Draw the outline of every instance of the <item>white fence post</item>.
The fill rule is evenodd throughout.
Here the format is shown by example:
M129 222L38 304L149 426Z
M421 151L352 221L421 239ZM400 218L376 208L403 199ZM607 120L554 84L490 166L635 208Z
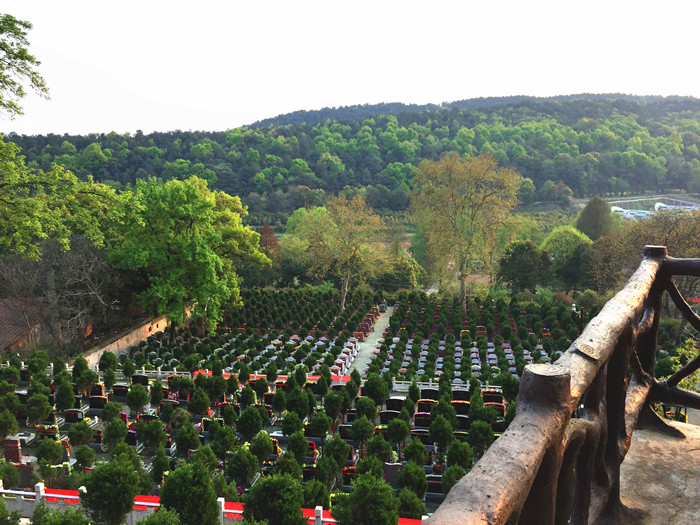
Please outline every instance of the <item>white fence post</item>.
M224 525L224 515L225 499L222 497L217 498L217 500L219 504L219 521L221 525Z
M322 517L323 507L321 506L316 506L315 509L314 525L322 525L323 521L322 522Z
M45 493L45 486L43 482L38 482L35 486L35 491L36 503L38 503L43 500Z

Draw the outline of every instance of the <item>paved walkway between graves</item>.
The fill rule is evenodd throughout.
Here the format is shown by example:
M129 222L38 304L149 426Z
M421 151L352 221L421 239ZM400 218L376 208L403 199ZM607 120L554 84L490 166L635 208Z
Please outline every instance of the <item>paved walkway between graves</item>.
M374 325L374 331L369 333L367 339L363 342L359 342L357 355L350 368L348 374L352 372L355 368L362 374L369 364L373 349L376 347L377 341L381 338L383 333L389 325L390 318L394 311L394 306L388 307L386 312L380 314Z
M620 519L619 524L632 523L643 525L675 525L700 523L700 427L690 424L672 422L671 425L680 430L686 438L673 437L654 428L638 429L634 431L631 447L621 467L621 501L627 507Z

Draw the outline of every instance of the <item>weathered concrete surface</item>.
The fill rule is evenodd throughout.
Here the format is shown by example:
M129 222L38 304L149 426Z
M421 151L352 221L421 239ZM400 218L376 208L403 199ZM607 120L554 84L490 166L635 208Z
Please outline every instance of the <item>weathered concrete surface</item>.
M654 428L634 430L631 447L621 467L621 501L627 507L618 523L632 523L646 525L675 525L700 523L700 427L694 425L681 423L670 423L686 435L685 439L674 438Z

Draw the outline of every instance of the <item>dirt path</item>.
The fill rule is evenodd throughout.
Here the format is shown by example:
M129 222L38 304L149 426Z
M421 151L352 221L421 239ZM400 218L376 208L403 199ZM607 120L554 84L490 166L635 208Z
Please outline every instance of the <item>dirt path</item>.
M388 326L390 318L394 311L394 307L388 307L385 313L380 314L374 326L374 331L369 333L368 337L364 342L360 342L358 353L350 368L349 373L356 368L362 375L369 364L372 351L376 346L377 341L381 338L383 333Z

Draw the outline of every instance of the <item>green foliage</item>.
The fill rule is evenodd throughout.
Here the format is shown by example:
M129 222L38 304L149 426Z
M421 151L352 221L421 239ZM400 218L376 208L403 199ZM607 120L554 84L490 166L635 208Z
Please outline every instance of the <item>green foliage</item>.
M44 350L34 350L30 356L27 362L27 366L32 374L40 373L44 373L49 364L49 358L48 353Z
M379 374L369 373L363 387L363 394L367 396L374 401L375 405L382 406L389 396L389 389L387 383L383 380Z
M391 445L385 440L382 434L378 434L368 440L365 446L365 454L377 457L381 462L391 462L393 457Z
M304 497L302 505L302 508L307 508L314 509L318 506L320 506L327 511L330 507L330 495L326 486L318 480L312 479L305 484L304 491Z
M301 475L300 467L293 453L289 451L285 451L278 459L275 463L274 473L279 474L287 474L297 479L299 479Z
M495 421L497 415L494 408L490 406L485 406L480 391L474 391L471 397L469 415L471 421L483 421L489 423L489 424Z
M305 248L303 251L308 272L311 276L324 277L329 273L339 278L341 287L340 310L344 311L346 298L350 281L372 274L375 260L374 255L376 250L369 250L369 244L377 238L381 228L381 220L367 203L362 195L358 194L349 199L344 195L329 198L324 208L317 208L312 211L301 210L299 224L293 229L293 233Z
M458 440L453 440L447 451L447 459L446 457L447 466L458 465L465 469L471 468L473 464L473 454L470 445L467 443L462 442Z
M269 525L306 525L306 520L301 512L301 507L304 501L304 491L299 481L288 475L274 475L263 477L252 487L246 499L246 504L244 508L244 519L268 520Z
M152 513L146 517L136 522L137 525L180 525L181 523L179 515L176 510L163 508L157 511Z
M439 457L442 457L448 444L454 439L453 428L449 421L443 415L437 415L431 423L429 430L431 439L436 445L436 451Z
M496 229L492 226L500 224L511 209L517 204L516 193L520 186L520 176L511 168L499 167L498 163L490 154L464 158L455 153L448 153L438 161L424 160L417 170L411 195L411 214L418 228L426 236L428 257L431 261L430 270L434 279L443 279L447 273L457 271L460 288L459 296L462 309L466 313L466 279L476 268L477 261L484 262L490 260L496 248Z
M254 391L248 383L241 391L239 395L239 399L241 407L245 408L255 403L256 401L256 395Z
M89 445L93 440L93 429L84 419L71 425L68 431L68 435L70 442L73 447L77 447L81 445Z
M32 525L90 525L90 521L85 515L81 508L70 508L50 510L42 501L39 505L43 505L43 508L36 507L32 516Z
M238 441L238 439L233 429L224 423L223 427L216 422L211 422L209 429L209 438L212 449L220 459L225 459L226 453L229 451L233 450Z
M351 447L344 440L338 436L336 436L324 445L323 451L323 455L332 457L338 465L345 465L345 463L348 458L351 451Z
M75 458L80 468L85 469L90 467L94 464L96 455L95 449L94 451L90 446L84 444L79 446L75 450Z
M610 205L597 195L590 199L579 215L576 222L576 228L588 236L591 240L595 241L599 238L609 233L613 227L613 218L611 212Z
M164 445L167 441L168 437L163 428L163 424L158 420L154 420L152 421L145 421L139 423L137 434L137 439L146 447L150 449L154 449L161 445Z
M695 347L695 341L691 339L687 339L682 344L675 348L673 359L675 363L675 369L679 369L698 355L698 351ZM683 389L695 392L700 391L698 384L700 384L700 370L697 370L687 377L681 380L678 386Z
M25 86L29 86L36 94L44 98L49 98L49 92L45 81L35 68L41 64L27 49L29 42L27 38L27 32L32 29L32 24L26 21L19 20L8 14L2 14L0 18L0 46L2 50L2 66L0 66L0 106L5 114L11 118L23 114L19 101L26 95Z
M81 178L91 172L98 179L133 185L145 173L167 179L184 179L192 174L215 183L217 189L240 195L251 210L250 224L285 222L295 209L323 206L329 194L364 194L369 205L385 216L406 210L409 190L415 185L414 171L423 159L438 159L449 153L474 157L480 153L491 153L500 165L516 167L523 177L516 188L517 196L525 206L536 200L568 204L573 192L577 197L676 188L695 192L699 181L695 165L700 134L693 125L700 111L696 99L638 98L609 94L605 95L545 100L501 99L457 101L442 108L428 105L408 107L397 105L360 106L314 112L301 112L268 120L263 127L243 128L222 133L183 132L66 137L62 135L12 137L22 148L28 163L49 171L52 163L73 169ZM279 278L307 280L295 257L281 256L289 265L275 275ZM402 112L401 121L391 115ZM106 163L108 149L113 153Z
M468 440L475 454L479 457L485 452L494 440L494 434L491 425L484 421L477 420L471 423L468 436Z
M256 456L261 465L273 452L274 448L273 443L268 433L264 430L260 430L255 437L250 447L250 451Z
M230 300L234 303L239 301L238 279L233 268L234 261L246 261L258 264L269 264L268 258L258 251L259 234L247 226L243 226L241 218L247 214L239 198L210 190L205 180L195 176L183 180L171 180L163 183L154 178L137 181L136 190L127 211L123 229L123 241L110 247L110 258L118 268L143 271L148 279L148 287L140 295L142 304L153 313L167 316L170 321L182 321L184 314L184 306L194 304L193 316L204 316L208 325L213 328L222 317L224 303Z
M299 464L302 464L307 453L308 449L308 441L304 435L301 431L297 431L290 436L288 444L287 450L293 454Z
M404 459L407 461L413 461L419 465L423 465L427 462L428 456L428 452L424 444L420 440L416 438L412 438L409 443L404 450Z
M122 364L122 371L124 375L127 379L129 382L131 378L135 373L136 369L135 365L132 360L127 358Z
M350 432L352 439L357 440L361 447L374 433L374 424L368 420L364 415L355 419L351 425Z
M384 475L383 463L376 456L372 455L368 455L360 460L358 462L356 466L356 475L360 475L365 473L369 473L379 479L383 479Z
M128 432L128 429L124 421L120 419L114 419L107 425L103 434L103 438L102 443L109 451L118 445L118 444L123 442Z
M22 515L20 511L15 511L9 512L7 509L6 504L4 500L0 500L0 523L11 525L19 525Z
M188 450L194 450L198 449L201 443L198 432L191 421L187 420L180 429L176 437L177 450L179 454L186 455Z
M112 401L108 401L102 409L100 414L100 418L103 422L108 423L112 422L114 419L118 418L121 411L121 405L117 403Z
M465 469L459 464L454 464L447 469L444 473L442 479L442 490L444 494L447 494L457 481L463 477L466 473Z
M387 430L387 438L393 443L399 445L399 450L401 449L400 445L403 444L410 434L410 426L405 420L398 418L394 418L389 422Z
M205 391L201 388L195 388L195 389L188 402L188 409L190 413L194 414L203 415L207 415L211 402Z
M205 445L200 447L190 456L189 461L192 463L198 463L202 465L212 474L219 465L219 461L210 445Z
M311 436L322 437L326 436L331 425L332 421L326 414L325 412L319 412L314 414L309 423L308 427Z
M75 403L75 398L71 381L61 381L57 386L55 395L56 409L60 411L66 410L72 408Z
M30 424L36 424L40 421L47 418L52 411L52 407L50 404L47 396L42 394L34 394L27 400L26 407L27 419Z
M511 284L514 289L518 290L527 289L534 290L536 286L542 282L551 264L549 253L545 250L540 250L530 239L522 241L516 241L508 245L499 263L499 278L506 282Z
M19 486L20 480L19 470L15 466L3 459L0 462L0 478L2 481L3 486L6 490L10 490L14 488Z
M413 492L421 499L423 498L427 489L427 480L424 468L412 461L410 461L398 472L396 479L396 487L399 489L408 488Z
M115 370L116 371L119 365L117 356L113 353L108 351L104 351L100 357L98 366L99 370L103 372L109 369Z
M350 494L337 497L332 508L332 515L339 525L398 525L398 511L399 501L394 497L392 488L384 481L367 473L356 477Z
M574 254L574 251L578 245L592 245L591 239L586 235L572 226L559 226L546 236L542 244L541 248L547 250L552 259L555 268L560 267L570 257Z
M8 410L2 410L0 413L0 439L4 440L8 435L12 435L18 432L19 428L18 422L15 416Z
M127 394L127 403L129 407L133 410L137 412L141 410L149 401L150 397L148 392L145 387L139 384L132 384Z
M154 483L158 485L162 484L164 473L170 469L170 461L167 457L164 447L160 444L155 452L154 458L151 464L152 466L151 476Z
M399 492L398 496L399 504L398 513L400 518L420 519L428 513L425 505L423 502L413 491L406 487L404 487Z
M50 465L58 464L62 458L63 452L63 448L60 443L50 438L44 438L40 443L36 453L37 458L40 462L44 462Z
M244 484L250 482L258 468L258 460L247 448L241 447L237 447L233 452L231 459L227 462L227 474L233 478Z
M415 380L416 379L414 379L409 387L407 397L412 400L414 404L417 402L420 397L420 389Z
M368 397L360 397L355 404L355 408L357 412L358 417L365 417L371 422L375 422L377 415L377 409L376 404L372 398Z
M116 459L106 463L101 463L96 466L90 476L85 479L86 493L81 494L81 503L92 523L96 525L121 525L128 513L132 510L134 498L139 492L139 476L130 462Z
M161 503L166 509L172 509L176 511L183 523L200 523L204 525L215 525L219 523L217 499L212 484L210 471L202 463L194 462L179 467L167 477L160 493Z
M247 407L241 414L236 423L236 428L245 441L250 441L254 435L255 435L263 428L263 422L259 412L256 407Z

